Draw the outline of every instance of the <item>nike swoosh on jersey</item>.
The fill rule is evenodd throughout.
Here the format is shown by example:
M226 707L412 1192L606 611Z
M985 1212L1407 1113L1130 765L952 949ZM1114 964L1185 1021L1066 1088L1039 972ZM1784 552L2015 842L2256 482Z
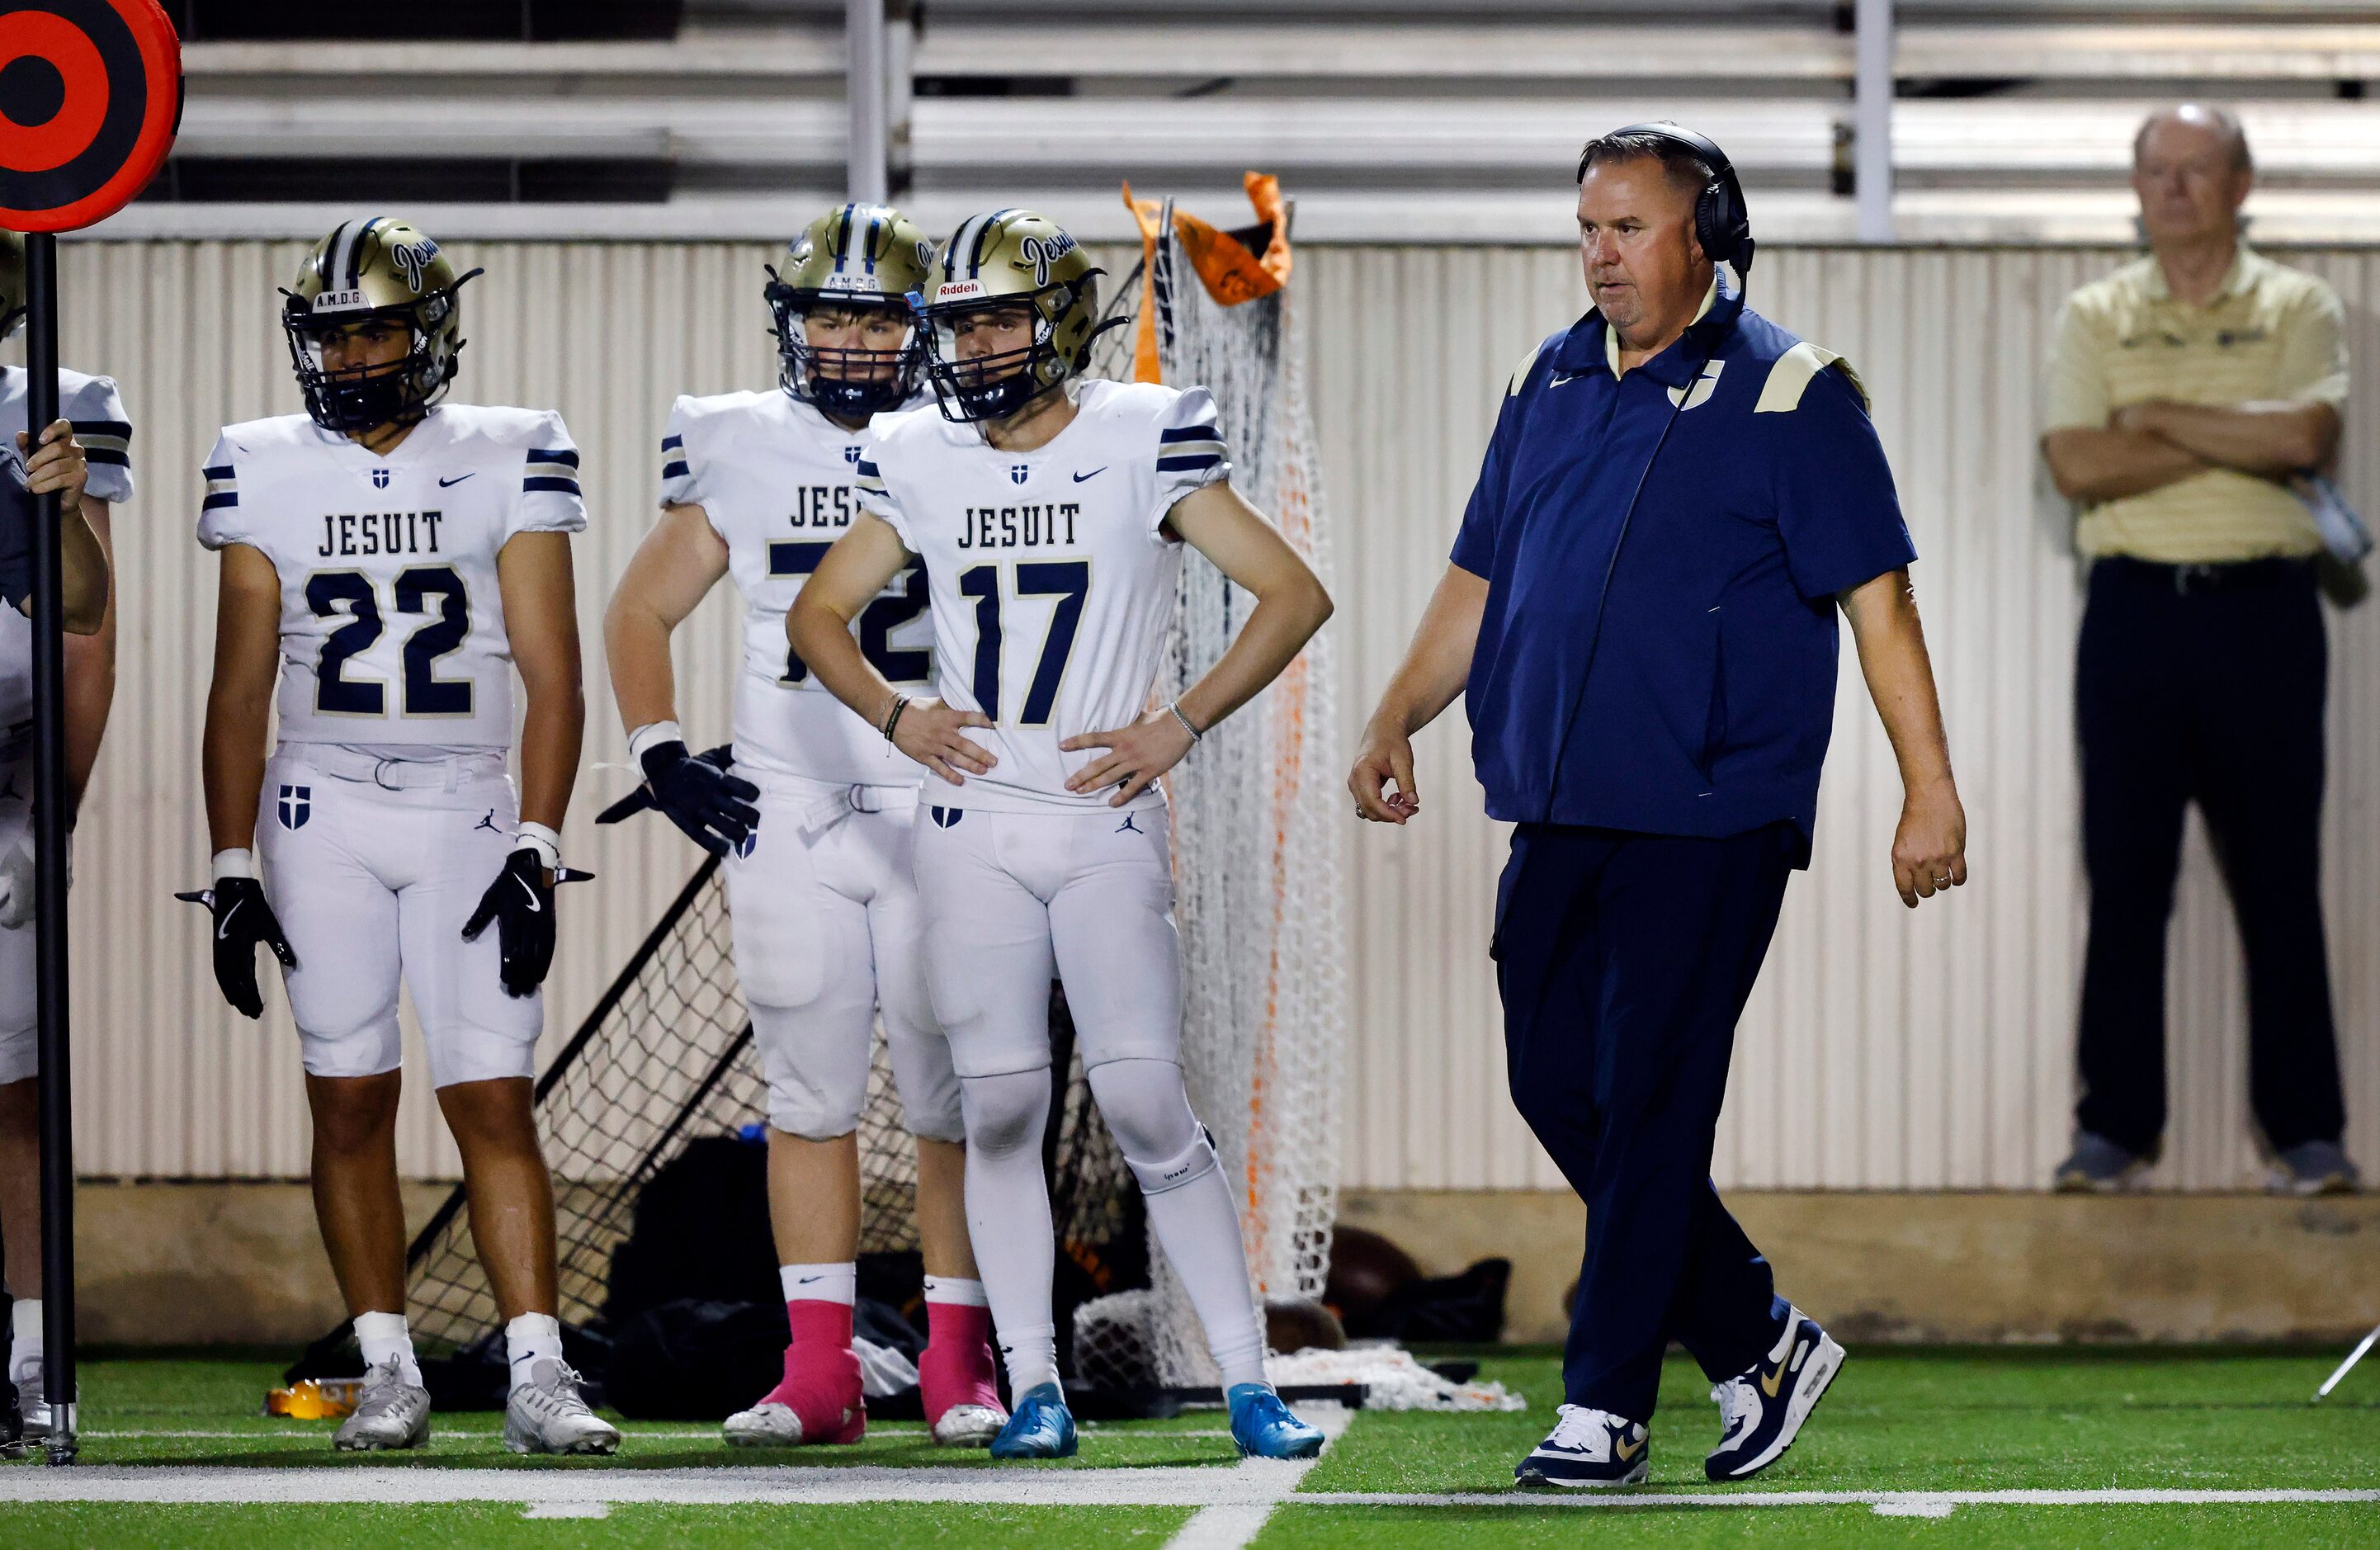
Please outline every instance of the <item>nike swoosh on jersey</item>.
M443 477L438 480L439 487L443 488L450 487L476 476L476 470L450 480Z
M1073 475L1073 481L1077 483L1085 482L1106 470L1108 465L1104 465L1098 469L1094 470L1087 473L1077 472Z
M1556 374L1549 378L1548 386L1558 386L1577 379L1578 374Z

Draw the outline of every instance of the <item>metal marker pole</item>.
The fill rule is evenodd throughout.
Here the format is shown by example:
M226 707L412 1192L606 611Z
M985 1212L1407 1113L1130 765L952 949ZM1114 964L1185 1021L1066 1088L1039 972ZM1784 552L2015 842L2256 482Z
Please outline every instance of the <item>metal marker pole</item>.
M883 203L890 196L890 135L888 63L889 39L884 0L846 0L846 87L849 125L847 154L847 199L863 202Z
M35 723L35 806L37 998L45 1399L52 1418L44 1455L51 1465L71 1464L79 1452L76 1409L73 1189L67 946L67 795L66 752L60 496L54 492L37 496L31 540L33 572L31 631ZM56 238L47 232L26 236L28 327L28 428L35 438L58 414Z
M1892 0L1855 0L1854 194L1857 237L1863 242L1892 241L1895 229L1893 211L1894 19Z

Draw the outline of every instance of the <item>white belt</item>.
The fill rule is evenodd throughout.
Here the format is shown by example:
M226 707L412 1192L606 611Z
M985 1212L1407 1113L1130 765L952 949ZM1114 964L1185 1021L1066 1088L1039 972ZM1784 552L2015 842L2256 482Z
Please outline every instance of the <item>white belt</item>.
M730 772L752 781L765 795L791 799L800 816L800 827L806 834L824 829L849 814L910 811L916 807L918 794L916 785L878 785L833 782L801 775L737 766Z
M388 790L432 788L454 791L489 780L502 778L506 773L506 755L499 750L467 755L446 754L421 760L376 755L334 744L284 744L278 751L279 756L334 778L374 784Z

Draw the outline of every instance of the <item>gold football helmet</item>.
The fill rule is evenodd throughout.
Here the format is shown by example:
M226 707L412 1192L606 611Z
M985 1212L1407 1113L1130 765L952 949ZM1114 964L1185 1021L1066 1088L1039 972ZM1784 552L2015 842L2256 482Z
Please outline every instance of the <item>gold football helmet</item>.
M420 420L456 375L461 348L457 291L481 270L458 275L436 242L402 220L376 217L341 224L309 252L285 297L283 322L310 416L324 428L344 433ZM401 362L334 370L324 365L322 346L327 336L375 319L395 323L410 330L411 346Z
M928 282L932 244L911 220L888 205L847 202L820 216L788 244L782 270L771 266L764 294L773 312L781 361L781 384L789 394L837 417L856 420L902 406L915 394L921 362L910 298ZM810 346L802 321L808 311L825 309L893 313L910 328L898 349L820 348Z
M943 249L923 309L928 371L945 417L954 421L976 421L1008 418L1087 368L1092 338L1100 331L1097 278L1100 274L1069 233L1040 214L1019 209L1004 209L976 216L963 224ZM1023 303L1032 310L1032 338L1026 347L964 359L957 348L961 322L970 316Z

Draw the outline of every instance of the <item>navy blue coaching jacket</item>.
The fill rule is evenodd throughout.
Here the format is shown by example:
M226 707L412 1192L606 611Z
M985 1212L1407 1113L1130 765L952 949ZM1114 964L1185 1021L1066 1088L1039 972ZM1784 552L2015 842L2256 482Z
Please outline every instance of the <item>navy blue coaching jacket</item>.
M1670 348L1620 378L1599 312L1543 341L1513 375L1451 558L1490 586L1465 693L1476 770L1491 817L1682 836L1727 836L1784 819L1811 834L1839 668L1835 594L1911 563L1915 556L1861 385L1839 358L1754 313L1724 268L1704 313Z

